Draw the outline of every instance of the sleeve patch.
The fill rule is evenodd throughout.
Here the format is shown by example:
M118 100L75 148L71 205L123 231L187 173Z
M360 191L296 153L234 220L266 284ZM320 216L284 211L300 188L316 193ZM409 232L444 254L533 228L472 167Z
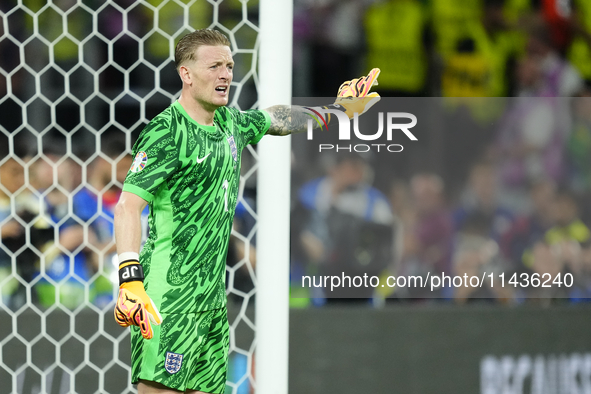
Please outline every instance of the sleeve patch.
M144 169L147 163L148 159L147 154L143 151L139 151L136 155L130 169L131 172L135 173L139 172Z

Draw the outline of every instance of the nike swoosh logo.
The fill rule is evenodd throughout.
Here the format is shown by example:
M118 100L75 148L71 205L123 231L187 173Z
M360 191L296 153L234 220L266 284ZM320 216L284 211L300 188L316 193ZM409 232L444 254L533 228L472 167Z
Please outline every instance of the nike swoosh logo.
M207 155L200 159L199 160L198 156L196 160L197 164L199 164L205 160L211 153L208 153Z

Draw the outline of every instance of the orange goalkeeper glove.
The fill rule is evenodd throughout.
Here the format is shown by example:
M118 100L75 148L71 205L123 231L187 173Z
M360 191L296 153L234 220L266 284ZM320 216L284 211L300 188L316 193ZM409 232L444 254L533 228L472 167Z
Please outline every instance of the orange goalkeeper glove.
M162 323L162 318L158 310L148 295L146 294L143 283L144 276L142 267L137 260L131 259L120 263L119 273L120 289L114 312L116 322L123 327L134 325L139 327L143 337L150 340L153 336L152 324L158 325Z
M374 92L370 94L370 90L372 86L378 85L377 79L380 72L380 68L375 68L370 71L368 75L345 82L341 85L338 91L337 98L335 102L335 106L342 106L350 119L354 117L354 113L358 113L360 115L364 113L381 99L380 98L379 94Z

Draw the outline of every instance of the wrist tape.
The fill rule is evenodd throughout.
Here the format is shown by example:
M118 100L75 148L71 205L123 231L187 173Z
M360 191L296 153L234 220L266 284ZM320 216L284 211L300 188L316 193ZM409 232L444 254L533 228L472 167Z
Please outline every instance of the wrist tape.
M332 117L330 112L324 112L326 110L337 110L346 113L346 108L341 105L334 103L336 104L332 104L319 107L303 107L322 119L326 126L330 123ZM322 112L327 116L324 117L322 116Z
M129 260L127 261L121 262L119 272L119 283L120 287L123 283L134 281L144 281L144 275L143 268L138 260Z

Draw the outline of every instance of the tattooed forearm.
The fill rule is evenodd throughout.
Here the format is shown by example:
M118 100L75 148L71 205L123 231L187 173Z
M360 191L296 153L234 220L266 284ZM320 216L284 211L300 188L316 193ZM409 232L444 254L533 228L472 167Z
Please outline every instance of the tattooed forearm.
M271 124L267 134L281 136L299 132L303 132L307 130L308 120L312 119L305 111L303 107L294 105L290 106L286 105L277 105L264 109L270 114L271 120ZM319 124L316 122L312 122L313 128L320 128Z

